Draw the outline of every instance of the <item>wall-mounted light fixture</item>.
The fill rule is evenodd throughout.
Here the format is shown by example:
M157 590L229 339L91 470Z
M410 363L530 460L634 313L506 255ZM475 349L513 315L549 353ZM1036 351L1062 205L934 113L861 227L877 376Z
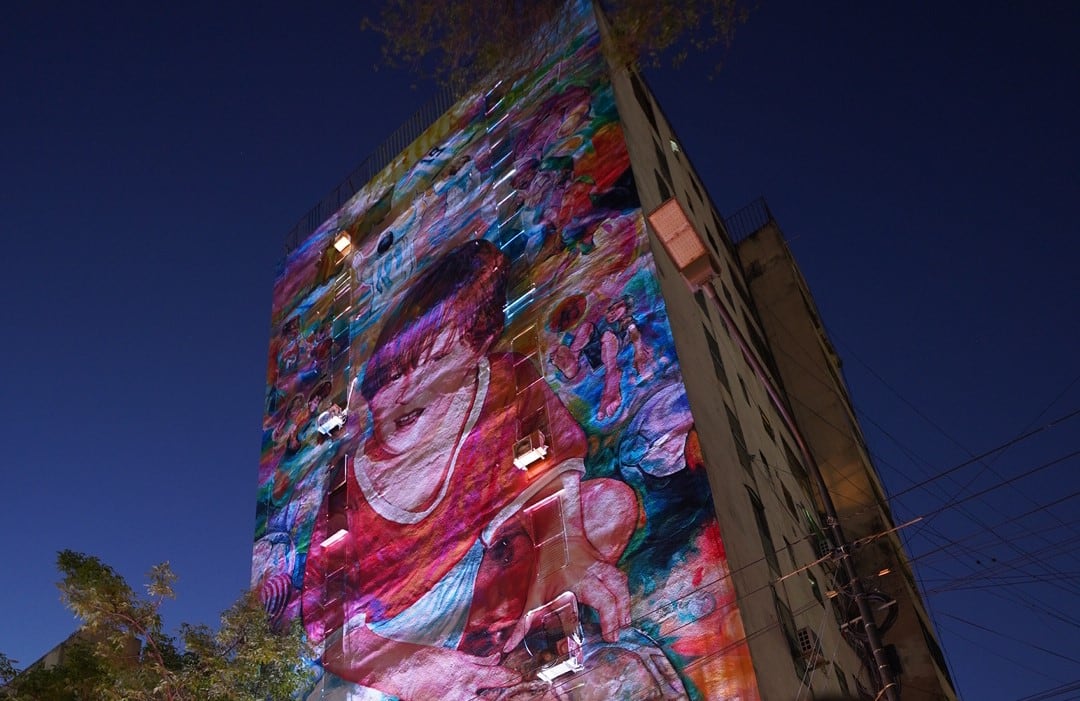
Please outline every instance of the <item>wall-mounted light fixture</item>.
M341 231L333 243L334 248L340 253L343 253L351 244L351 239L347 232Z

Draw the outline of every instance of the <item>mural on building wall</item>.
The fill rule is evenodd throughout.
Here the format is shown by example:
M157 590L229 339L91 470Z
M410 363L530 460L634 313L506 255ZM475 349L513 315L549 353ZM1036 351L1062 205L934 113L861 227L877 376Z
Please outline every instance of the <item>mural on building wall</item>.
M290 256L276 283L252 581L278 626L300 619L319 657L309 661L318 680L306 698L671 699L754 699L758 697L699 447L648 245L626 149L587 3L582 3L562 44L532 70L464 100L437 125L444 135L422 160L390 166Z

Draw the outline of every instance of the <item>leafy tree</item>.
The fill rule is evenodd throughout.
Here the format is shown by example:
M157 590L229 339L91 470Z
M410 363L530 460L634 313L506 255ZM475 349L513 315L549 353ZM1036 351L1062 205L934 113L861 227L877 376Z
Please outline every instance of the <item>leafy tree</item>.
M363 27L382 36L382 57L389 66L401 67L427 74L443 82L464 84L489 72L503 61L516 55L531 42L537 29L554 16L567 0L383 0L378 16L365 18ZM593 0L602 8L610 23L615 61L626 63L640 62L650 66L666 62L678 65L693 51L704 51L718 45L729 45L736 27L749 15L743 0Z
M83 640L76 639L66 644L62 661L54 667L35 666L16 676L13 667L10 678L15 680L8 689L8 697L0 690L0 699L44 701L81 701L95 698L95 688L105 681L103 668L89 645Z
M17 661L13 660L3 653L0 653L0 686L5 685L15 677L17 673L16 665Z
M67 550L58 553L61 599L84 623L82 630L65 648L61 663L51 668L38 667L14 676L14 663L0 655L0 675L14 677L0 692L0 699L15 701L255 701L290 698L309 682L300 660L309 653L298 625L283 633L274 633L264 610L253 593L247 592L221 616L221 626L216 632L205 626L181 625L178 640L166 632L159 610L165 600L174 598L175 575L167 563L154 566L148 574L145 596L135 592L118 572L95 557Z

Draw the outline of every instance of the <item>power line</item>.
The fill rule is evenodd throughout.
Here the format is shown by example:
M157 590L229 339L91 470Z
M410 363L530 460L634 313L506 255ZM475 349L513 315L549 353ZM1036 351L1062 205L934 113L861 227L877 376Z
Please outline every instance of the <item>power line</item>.
M808 368L804 365L781 344L780 349L796 366L802 369L805 375L809 377L826 389L832 391L845 389L842 387L837 387L832 384L818 372L816 368ZM918 457L920 461L928 465L930 464L908 448L898 439L870 417L863 412L865 418L869 421L885 435L887 436L903 450L911 456ZM849 437L845 431L824 417L812 407L795 397L792 398L800 403L804 408L843 437ZM939 426L927 417L882 378L874 372L874 374L907 404L917 411L916 412L959 446L959 442L954 439L950 436ZM862 486L855 482L849 477L845 473L837 471L837 474L857 490L864 495L871 504L877 503L877 499L872 495L868 494ZM960 512L970 520L985 529L988 528L987 524L966 509L961 509ZM789 335L794 335L784 322L770 308L770 311L777 322L786 330ZM999 536L999 539L1009 547L1019 552L1019 548ZM970 480L968 485L964 485L956 494L960 494L970 486ZM804 352L808 352L806 348L801 343L795 342ZM922 527L925 529L932 529L932 525L928 522ZM1037 504L1034 500L1020 492L1028 501ZM851 518L866 511L853 514L849 514L846 518ZM995 475L1002 480L1007 479L995 471ZM909 541L906 535L902 535L906 543ZM878 455L877 459L882 462L886 462ZM1040 413L1041 416L1046 410ZM899 495L894 495L891 499Z
M952 545L959 545L966 540L979 536L988 531L1000 539L999 529L1004 526L1037 513L1047 511L1052 507L1080 496L1080 489L1045 504L1040 505L1035 508L990 526L982 527L981 530L957 540L951 538L949 544L941 546L928 552L923 552L916 556L911 556L912 561L928 557L944 550Z
M1072 682L1068 683L1039 692L1035 694L1016 699L1015 701L1046 701L1074 691L1080 691L1080 679Z
M994 649L981 644L959 633L952 631L952 634L968 643L985 651L1005 661L1015 665L1029 672L1036 674L1052 681L1056 681L1060 683L1060 680L1008 656L1003 655Z
M929 519L960 504L978 498L1003 487L1009 486L1020 480L1059 464L1076 456L1080 455L1079 449L1048 461L1015 476L986 488L980 491L921 515L925 519Z
M1071 529L1071 524L1066 523L1059 517L1048 511L1049 507L1065 500L1060 498L1049 504L1040 504L1014 486L1017 481L1069 458L1070 456L1065 456L1048 464L1033 468L1009 479L995 470L994 472L999 481L992 487L966 497L961 496L982 473L981 471L959 490L953 492L951 499L930 514L937 515L953 508L968 516L971 520L979 524L982 529L966 539L970 540L974 537L986 533L990 533L1003 542L1018 550L1013 543L1005 540L1001 535L973 515L967 513L967 509L959 505L983 497L991 491L1007 486L1011 486L1016 491L1025 499L1034 504L1036 508L1029 511L1028 516L1040 512L1046 512L1057 519L1060 526ZM895 503L898 497L920 488L925 489L926 485L949 476L956 471L976 461L981 461L985 458L996 453L999 457L1010 447L1017 444L1046 429L1047 425L1038 430L1032 431L1025 429L1020 435L1003 445L980 456L971 456L971 460L934 475L929 475L927 479L889 497L887 501ZM878 374L871 369L871 373L892 390L907 405L917 414L950 440L958 446L963 447L939 425L913 404L901 395ZM847 436L848 434L823 417L811 407L801 402L805 408L823 421L839 434ZM1033 420L1038 421L1058 401L1068 392L1068 387L1056 396ZM1055 575L1028 574L1024 572L1025 581L1049 581ZM867 417L876 427L903 449L910 454L910 450L905 448L899 440L871 419ZM832 387L821 378L818 372L811 371L804 374L827 388ZM1020 552L1022 557L1017 560L1021 562L1034 560L1035 554ZM877 500L867 494L862 488L858 490L868 497L868 502L874 504ZM1052 423L1067 420L1080 411L1061 418ZM842 380L840 386L833 391L843 393ZM837 471L838 476L848 478L842 471ZM797 364L802 365L789 353L787 354ZM850 438L859 438L858 433L852 433ZM1058 579L1069 579L1063 573ZM988 464L984 463L984 469L992 469ZM1029 530L1029 535L1039 535ZM787 348L781 348L782 352L787 352ZM863 442L862 447L869 452ZM950 546L942 546L938 551ZM853 487L857 485L849 480ZM929 530L935 530L930 525ZM1060 540L1057 548L1060 550ZM1046 563L1037 563L1043 565Z
M1013 642L1018 642L1046 654L1080 665L1080 659L1074 658L1036 644L1018 638L1014 636L1006 635L987 627L948 613L943 613L942 616L952 619L983 631L992 634L1009 639Z
M1019 435L982 453L963 461L931 478L915 484L890 496L889 500L893 500L955 472L961 469L1029 439L1034 436L1080 415L1080 408L1069 413L1059 417L1035 429L1030 430Z
M797 365L803 368L804 375L810 378L830 391L843 392L843 387L834 387L815 370L808 369L800 363L798 359L788 352L786 348L781 347L781 351L786 353L789 358ZM1018 550L1015 545L1004 540L1000 535L989 528L987 524L973 514L969 513L966 508L956 507L957 500L954 497L952 505L974 522L981 526L983 533L991 533L1011 547ZM804 408L826 424L840 435L850 440L859 438L859 434L856 433L848 434L843 430L824 417L813 408L804 402L800 401ZM911 491L918 488L921 485L925 485L948 476L952 472L964 466L961 465L947 472L928 476L928 479L918 485L913 486L906 491ZM867 498L868 503L874 504L878 501L867 493L861 486L854 482L842 471L838 471L837 474L846 480ZM904 446L900 441L871 418L867 417L880 431L886 435L909 454L909 458L913 451ZM1027 430L1022 434L1009 443L1013 445L1028 438L1039 431L1031 432L1030 435L1022 435L1029 433ZM1012 485L1017 478L1007 479L999 473L995 473L1001 481L1000 485ZM1041 506L1025 494L1020 493L1026 499L1037 505L1037 508L1033 511L1045 510L1045 506ZM931 423L933 422L909 402L905 399L905 403L909 404L918 413ZM963 501L969 501L973 498L982 497L984 493L973 495L970 498ZM957 496L967 489L969 485L964 485L962 489L956 492ZM903 494L897 494L887 500L892 501ZM855 440L866 450L868 450L863 442ZM941 427L934 424L937 429L944 433L944 431ZM948 507L943 507L936 512L940 513ZM933 527L928 525L929 530L934 531ZM1042 418L1043 410L1037 418ZM979 456L973 456L975 460L979 460ZM999 450L997 455L1000 455L1003 450ZM931 601L926 601L928 608ZM924 585L924 595L929 594L925 590ZM797 401L799 401L797 397L791 397ZM924 459L922 462L928 464ZM883 460L879 455L878 459ZM950 440L956 441L950 437Z

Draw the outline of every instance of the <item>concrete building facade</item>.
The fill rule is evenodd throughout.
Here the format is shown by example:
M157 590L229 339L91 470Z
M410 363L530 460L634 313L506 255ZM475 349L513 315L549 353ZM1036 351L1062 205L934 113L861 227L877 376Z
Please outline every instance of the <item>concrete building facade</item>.
M881 483L874 469L841 370L841 359L828 337L812 297L778 225L763 200L750 205L741 215L747 229L736 248L752 294L760 310L763 328L796 419L806 437L850 540L866 542L852 551L859 572L871 578L882 621L891 621L886 637L905 685L904 699L940 699L941 689L952 690L952 681L896 529Z
M859 451L803 425L797 402L822 402L853 419L846 397L789 394L809 390L781 350L788 341L760 312L764 304L787 305L785 282L771 282L772 253L748 239L737 247L638 72L606 61L602 24L581 1L553 23L517 65L458 101L297 243L276 279L252 581L278 625L300 620L313 646L311 699L730 699L875 698L882 684L852 606L850 577L836 562L809 462L825 466L830 489L861 479L869 498L836 500L847 515L875 514L858 522L854 536L877 533L891 524L872 469ZM914 590L885 590L898 621L880 621L901 662L904 699L955 699L945 673L934 674L936 642ZM690 287L645 219L664 205L673 206L703 244L709 264L706 287ZM882 557L860 554L859 566L908 572L895 542Z

